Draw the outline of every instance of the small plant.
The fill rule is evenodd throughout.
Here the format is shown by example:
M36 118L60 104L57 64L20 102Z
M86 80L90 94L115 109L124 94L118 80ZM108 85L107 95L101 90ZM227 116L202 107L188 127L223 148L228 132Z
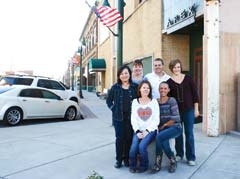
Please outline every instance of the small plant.
M87 179L104 179L102 175L101 177L96 171L93 171L93 172L90 176L89 175Z

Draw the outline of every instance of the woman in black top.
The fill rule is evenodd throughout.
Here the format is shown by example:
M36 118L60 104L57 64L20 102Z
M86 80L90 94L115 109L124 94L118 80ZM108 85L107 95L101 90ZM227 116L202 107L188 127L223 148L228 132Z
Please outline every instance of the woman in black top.
M198 107L199 99L196 86L192 78L188 75L183 74L182 71L182 65L180 59L175 59L177 60L172 60L169 65L169 69L171 70L172 74L171 78L166 82L169 84L170 90L170 96L174 97L177 101L179 108L182 125L184 126L185 138L185 148L186 158L190 166L194 166L196 158L195 153L194 135L193 131L194 123L194 118L198 116L199 116L199 111ZM180 160L182 159L184 155L183 142L183 135L178 136L175 141L176 156L176 160Z
M124 166L129 166L129 152L132 140L133 130L131 124L130 118L131 114L131 106L133 99L137 97L137 89L138 85L132 82L131 75L131 71L129 67L127 66L121 66L117 73L118 81L111 88L109 92L108 97L106 101L107 105L112 112L112 116L113 124L115 130L115 134L116 140L115 139L116 147L116 161L115 168L120 168L122 165L122 161L124 161Z

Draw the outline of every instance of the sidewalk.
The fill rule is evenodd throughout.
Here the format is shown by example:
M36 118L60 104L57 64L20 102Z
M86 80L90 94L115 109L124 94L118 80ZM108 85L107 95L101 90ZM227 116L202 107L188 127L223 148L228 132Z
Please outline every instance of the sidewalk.
M210 179L214 178L229 179L233 178L236 179L240 179L240 136L236 134L230 134L222 135L218 137L207 137L201 130L201 124L195 124L195 144L197 160L196 161L197 165L192 167L187 165L185 160L178 163L178 168L174 174L169 174L165 165L160 172L152 175L147 173L139 174L133 174L128 172L128 168L124 167L117 169L113 167L115 160L114 130L112 127L111 133L107 134L112 136L112 140L111 144L97 148L98 149L90 151L86 154L85 158L91 157L96 163L92 169L99 173L100 175L104 176L104 179L125 178L131 178L132 179L137 178L143 179L148 178L155 179L159 178L166 179L176 178L181 179ZM84 99L81 100L82 104L90 110L90 115L88 111L82 111L85 116L85 120L92 120L88 116L92 117L93 112L98 119L111 127L111 111L107 108L106 101L98 98L95 93L91 93L83 90Z
M195 133L197 165L192 167L187 165L185 161L179 162L176 172L172 174L168 173L167 166L164 165L159 173L155 174L150 174L146 172L141 174L131 174L125 166L119 169L114 168L115 158L115 140L114 129L112 125L111 112L107 107L106 101L101 99L94 93L83 91L84 98L81 101L81 108L84 120L65 121L59 120L54 121L38 122L27 123L14 127L7 127L0 124L0 179L85 179L95 171L106 179L197 179L240 179L240 136L236 134L232 134L222 135L218 137L207 137L201 130L201 124L195 125Z

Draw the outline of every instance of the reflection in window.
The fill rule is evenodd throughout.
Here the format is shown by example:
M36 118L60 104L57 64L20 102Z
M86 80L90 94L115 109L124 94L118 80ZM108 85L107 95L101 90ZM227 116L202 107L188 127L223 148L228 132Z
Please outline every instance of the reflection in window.
M40 87L46 88L48 89L61 90L65 90L65 88L60 84L56 81L41 79L39 79L37 86Z
M42 98L42 95L41 90L37 89L24 89L20 92L19 96L21 97L25 97L38 98Z
M51 92L44 90L42 90L42 94L43 98L50 99L54 99L59 100L60 98L60 97Z

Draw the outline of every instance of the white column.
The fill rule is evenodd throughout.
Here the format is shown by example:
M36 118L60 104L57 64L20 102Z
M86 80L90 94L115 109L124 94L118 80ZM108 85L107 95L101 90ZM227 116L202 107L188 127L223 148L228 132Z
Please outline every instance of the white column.
M204 46L204 61L203 59L204 67L204 75L203 79L204 89L204 96L205 100L204 101L206 105L204 109L204 120L205 118L204 124L208 136L219 136L219 98L220 94L219 87L219 66L220 60L219 51L220 47L219 40L219 33L220 35L219 24L220 21L219 16L219 0L212 0L208 2L204 1Z

